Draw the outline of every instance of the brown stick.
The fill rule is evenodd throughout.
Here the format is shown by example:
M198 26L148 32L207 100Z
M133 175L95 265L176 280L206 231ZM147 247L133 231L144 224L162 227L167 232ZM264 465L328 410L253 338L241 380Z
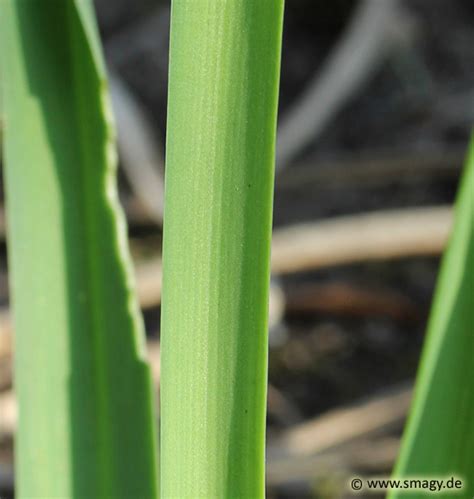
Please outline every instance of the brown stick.
M332 471L336 473L342 483L341 472L352 470L362 471L372 473L390 472L398 454L400 442L398 438L390 437L383 437L373 440L366 439L360 442L347 443L330 452L308 456L288 456L281 458L269 458L266 471L267 484L271 486L280 486L290 482L304 481L313 483L315 479L326 478Z
M389 289L358 286L349 282L335 282L315 283L299 285L291 290L287 290L286 303L286 310L288 314L295 314L299 316L307 314L325 314L354 317L379 316L387 317L397 321L412 320L420 318L420 313L416 304L407 297Z
M338 409L329 412L310 421L303 423L288 430L282 434L268 451L269 456L276 455L283 455L297 456L314 454L323 452L349 441L369 435L403 421L408 411L412 395L412 388L403 387L396 389L387 395L378 397L353 407Z
M335 219L283 228L274 232L272 247L272 273L283 274L366 261L374 261L426 255L437 255L442 251L449 237L452 221L452 210L448 205L439 207L414 208L340 217Z

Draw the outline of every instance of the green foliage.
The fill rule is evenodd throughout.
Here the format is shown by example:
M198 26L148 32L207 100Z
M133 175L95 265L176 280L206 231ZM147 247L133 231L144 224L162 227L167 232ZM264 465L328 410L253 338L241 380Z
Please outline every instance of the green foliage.
M164 273L162 315L161 452L161 489L163 497L195 498L228 497L256 498L264 496L264 446L267 369L267 317L275 136L283 0L228 0L222 3L211 0L175 0L172 8L170 78L164 237Z
M123 219L117 204L115 181L115 157L104 69L90 0L39 1L33 0L2 0L0 6L2 59L4 80L6 189L9 227L9 250L15 320L16 377L15 382L19 403L19 427L16 446L17 497L136 498L154 498L157 486L152 391L149 369L144 360L143 332L135 301L130 293L129 268Z
M464 480L465 487L461 497L472 497L474 493L474 390L472 382L474 375L473 355L474 351L474 136L471 144L456 206L455 225L449 246L444 258L435 297L416 387L414 404L404 438L400 459L395 472L396 476L456 476ZM415 493L411 494L391 493L390 498L419 496Z

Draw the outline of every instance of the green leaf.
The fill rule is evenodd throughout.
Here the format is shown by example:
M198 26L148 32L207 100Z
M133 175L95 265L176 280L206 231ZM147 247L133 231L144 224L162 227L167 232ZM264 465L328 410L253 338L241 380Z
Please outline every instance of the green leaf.
M118 207L115 180L115 154L104 68L91 3L87 0L1 0L1 41L4 83L6 188L9 230L9 247L16 337L15 385L19 402L19 428L16 445L17 497L136 498L155 498L157 486L152 388L149 369L144 359L143 330L136 303L131 291L130 270L123 217Z
M267 317L275 136L283 6L283 0L174 0L172 8L166 185L164 232L164 271L162 315L161 442L161 489L163 497L196 498L264 497L264 446L267 368Z
M474 350L474 140L473 136L456 206L455 223L451 239L443 261L434 301L416 387L414 403L405 434L400 458L395 471L396 476L441 477L457 476L465 482L462 497L472 497L474 493L474 389L472 383L474 376L473 354ZM389 497L419 497L419 493L403 494L394 492Z

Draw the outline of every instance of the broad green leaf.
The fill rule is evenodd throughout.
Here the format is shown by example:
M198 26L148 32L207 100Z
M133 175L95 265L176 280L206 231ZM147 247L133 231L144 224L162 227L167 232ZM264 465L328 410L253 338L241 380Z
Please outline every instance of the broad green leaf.
M456 206L454 227L451 239L443 261L430 319L416 387L414 403L405 434L400 458L395 471L396 476L437 477L458 477L464 481L463 497L472 497L474 493L474 390L472 382L474 374L474 150L474 137L471 144ZM419 497L419 492L410 494L392 493L389 497Z
M9 252L15 324L15 385L19 402L19 428L16 445L17 497L106 498L155 498L157 485L152 391L149 369L144 359L143 331L135 300L131 292L130 271L123 218L118 206L115 182L115 153L104 69L90 0L1 0L1 51L4 83L6 188L9 231Z
M164 234L164 274L162 312L161 471L162 496L170 498L258 498L264 496L264 451L267 363L267 316L275 138L283 0L174 0L172 7L167 157Z

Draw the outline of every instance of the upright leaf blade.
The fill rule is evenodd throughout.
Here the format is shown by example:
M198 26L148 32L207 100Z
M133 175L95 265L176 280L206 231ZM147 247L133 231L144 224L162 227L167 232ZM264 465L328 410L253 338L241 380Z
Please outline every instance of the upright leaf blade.
M421 477L454 476L463 479L464 484L463 497L472 497L474 493L474 390L472 382L474 375L473 355L474 351L474 136L470 148L456 206L454 228L447 252L444 257L429 324L416 387L414 403L405 434L400 458L395 471L397 476L417 476ZM409 495L393 492L389 497L419 497L414 493Z
M16 337L15 385L19 402L19 427L16 446L17 497L152 498L156 496L156 467L152 393L149 369L144 359L143 332L136 304L130 290L130 273L124 226L116 197L113 131L110 122L105 76L90 0L37 1L33 0L1 0L1 40L4 83L6 188L9 229L9 244Z
M234 497L258 498L264 496L264 450L267 365L267 316L275 135L283 1L279 0L174 0L172 8L167 157L163 263L161 425L161 488L163 497L197 498Z

